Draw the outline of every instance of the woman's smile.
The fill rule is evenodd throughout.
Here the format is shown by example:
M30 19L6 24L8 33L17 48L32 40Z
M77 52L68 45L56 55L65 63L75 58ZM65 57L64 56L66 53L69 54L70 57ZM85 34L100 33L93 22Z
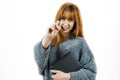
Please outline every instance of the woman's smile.
M66 31L70 29L71 28L67 25L68 26L62 26L63 31Z

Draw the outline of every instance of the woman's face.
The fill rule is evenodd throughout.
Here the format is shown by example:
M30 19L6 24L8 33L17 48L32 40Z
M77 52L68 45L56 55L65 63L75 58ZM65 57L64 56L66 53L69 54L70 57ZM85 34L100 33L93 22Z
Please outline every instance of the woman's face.
M62 24L61 28L65 33L69 33L72 29L74 25L74 21L72 20L65 19L61 19L60 21Z

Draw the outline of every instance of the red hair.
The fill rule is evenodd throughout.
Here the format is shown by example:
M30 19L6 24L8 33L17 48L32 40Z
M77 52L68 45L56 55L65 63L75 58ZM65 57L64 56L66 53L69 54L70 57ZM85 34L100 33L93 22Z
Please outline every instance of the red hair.
M61 20L63 18L68 19L72 19L74 21L74 25L72 30L70 31L70 35L74 36L74 38L79 37L77 36L83 37L82 22L82 21L79 8L74 4L69 2L65 3L59 8L59 9L57 13L55 19L55 23L57 20ZM61 30L63 29L61 29L53 40L52 43L53 46L60 44L60 43L65 41L66 40L66 36L65 33Z

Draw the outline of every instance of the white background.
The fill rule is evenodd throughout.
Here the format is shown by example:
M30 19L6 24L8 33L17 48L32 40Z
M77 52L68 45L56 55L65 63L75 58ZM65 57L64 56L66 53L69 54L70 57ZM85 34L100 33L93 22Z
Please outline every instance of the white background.
M41 40L41 39L44 35L49 25L51 25L54 21L55 16L57 11L61 4L67 1L69 0L66 0L16 0L0 0L0 80L42 80L42 76L38 74L38 69L36 64L34 58L33 48L36 43ZM80 9L82 17L84 34L85 38L91 49L95 57L96 62L97 66L97 80L120 80L120 49L120 14L120 5L119 7L120 1L118 0L73 0L75 1L70 0L68 1L70 1L78 5Z

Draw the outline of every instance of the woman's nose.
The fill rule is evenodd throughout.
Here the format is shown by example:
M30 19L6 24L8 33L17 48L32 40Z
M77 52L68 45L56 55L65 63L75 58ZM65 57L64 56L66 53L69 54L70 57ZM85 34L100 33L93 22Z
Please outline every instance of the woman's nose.
M66 19L64 23L66 25L68 25L68 20Z

